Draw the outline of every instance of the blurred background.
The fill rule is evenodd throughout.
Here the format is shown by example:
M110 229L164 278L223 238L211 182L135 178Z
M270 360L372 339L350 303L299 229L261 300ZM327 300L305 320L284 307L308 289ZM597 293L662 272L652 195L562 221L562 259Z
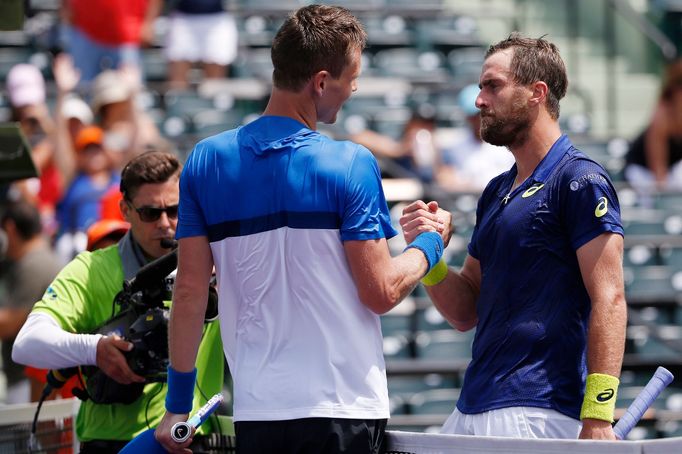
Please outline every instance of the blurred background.
M660 364L682 377L682 84L682 65L678 59L682 38L682 0L337 0L327 3L346 6L364 22L369 36L357 93L345 104L335 125L320 125L321 130L334 138L354 140L368 147L378 157L395 225L405 203L420 198L434 200L453 212L456 232L445 254L451 266L461 266L474 223L477 198L489 179L510 168L514 160L506 149L489 146L478 139L478 110L473 106L485 49L516 30L532 37L543 36L557 44L567 65L570 91L561 103L560 125L578 147L606 168L618 190L626 236L624 261L629 317L626 353L617 408L624 410ZM169 149L184 159L198 140L252 121L266 106L271 77L270 42L288 12L313 1L229 0L214 2L135 0L112 12L100 9L99 0L34 0L17 4L22 27L0 32L0 122L18 121L30 145L41 178L4 183L0 189L0 204L25 200L39 209L44 236L63 264L86 246L89 227L106 215L115 182L101 176L117 174L127 159L148 149ZM431 305L419 287L407 300L382 319L392 413L389 428L427 432L439 427L455 406L474 334L453 331ZM676 379L629 437L634 439L682 436L682 379ZM94 210L68 190L81 175L97 177L91 192L104 208ZM0 270L0 311L7 305L7 271ZM11 401L11 389L17 378L0 387L0 400ZM13 332L1 330L3 344L11 343ZM397 252L404 247L399 237L389 244ZM91 146L99 146L108 158L100 160ZM132 30L113 26L133 22ZM5 9L3 22L13 18ZM212 37L200 42L199 34Z

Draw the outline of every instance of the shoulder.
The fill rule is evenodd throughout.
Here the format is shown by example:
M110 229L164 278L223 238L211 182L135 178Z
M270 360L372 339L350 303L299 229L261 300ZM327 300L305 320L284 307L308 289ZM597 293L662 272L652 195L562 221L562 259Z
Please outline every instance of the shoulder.
M573 191L578 186L594 183L610 184L610 178L608 173L604 167L589 157L581 151L574 147L572 147L566 154L559 166L557 181L562 184L567 184Z
M84 251L80 253L70 262L64 268L62 274L66 273L75 277L80 277L86 280L91 281L97 276L107 279L113 279L115 270L121 271L121 261L117 245L113 245L106 248L100 249L92 252L88 251Z
M189 156L189 159L196 158L203 155L215 153L218 151L225 151L238 146L235 140L241 127L239 127L234 129L228 130L212 136L207 137L197 142Z

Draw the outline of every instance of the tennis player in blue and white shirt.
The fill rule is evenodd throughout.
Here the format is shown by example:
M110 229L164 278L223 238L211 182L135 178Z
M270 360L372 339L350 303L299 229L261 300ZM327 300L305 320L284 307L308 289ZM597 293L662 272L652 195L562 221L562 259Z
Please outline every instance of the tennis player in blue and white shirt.
M403 299L440 257L449 237L449 214L430 214L425 204L422 213L430 219L423 230L438 230L422 233L398 257L391 258L386 241L397 233L391 227L376 160L366 148L350 142L335 141L315 131L317 122L332 123L342 105L356 88L365 33L356 18L343 8L314 5L300 9L289 17L275 37L272 49L274 68L274 90L263 116L249 124L199 142L189 157L182 172L178 229L179 259L170 329L170 355L168 412L155 434L167 449L179 452L188 445L173 443L167 433L173 423L186 418L187 398L194 382L194 363L206 298L206 286L214 264L219 288L219 312L224 349L234 381L234 416L237 444L241 453L301 452L350 453L374 453L380 451L389 410L379 317Z

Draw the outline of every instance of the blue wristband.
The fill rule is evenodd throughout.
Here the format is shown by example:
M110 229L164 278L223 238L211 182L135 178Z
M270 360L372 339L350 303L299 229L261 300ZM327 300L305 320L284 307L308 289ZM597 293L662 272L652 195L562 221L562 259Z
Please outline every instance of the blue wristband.
M179 372L175 370L169 365L167 370L168 376L168 389L165 403L165 407L168 412L176 414L184 414L188 413L192 410L194 393L194 389L197 372L196 367L190 372Z
M428 263L428 269L427 273L439 262L443 254L444 244L440 234L433 232L423 232L416 237L405 249L414 248L418 249L424 253Z

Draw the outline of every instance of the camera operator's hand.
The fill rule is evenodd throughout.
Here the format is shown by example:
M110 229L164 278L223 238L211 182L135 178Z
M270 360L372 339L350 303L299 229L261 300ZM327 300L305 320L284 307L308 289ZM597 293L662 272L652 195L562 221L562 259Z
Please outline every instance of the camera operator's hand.
M132 371L128 365L125 357L122 351L129 351L134 347L131 343L124 340L118 336L115 335L111 336L105 336L100 339L97 345L96 364L105 374L121 384L130 384L136 382L142 383L146 380Z
M178 443L173 440L171 436L171 429L175 423L187 421L188 417L188 414L177 414L166 412L162 420L155 431L155 439L170 453L191 453L192 451L188 448L192 442L195 430L194 428L192 431L192 435L189 439L182 443Z

